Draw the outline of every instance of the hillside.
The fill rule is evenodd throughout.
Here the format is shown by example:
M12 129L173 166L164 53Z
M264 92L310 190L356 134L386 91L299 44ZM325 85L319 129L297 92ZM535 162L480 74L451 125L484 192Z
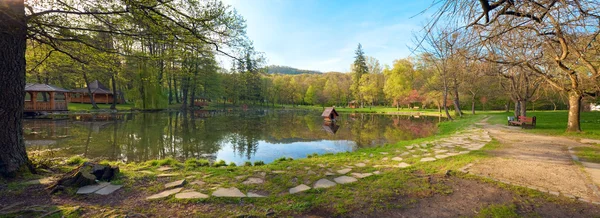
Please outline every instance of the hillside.
M291 75L302 74L320 74L323 72L311 70L305 70L289 67L285 66L271 65L272 66L268 66L268 73L271 74L287 74Z

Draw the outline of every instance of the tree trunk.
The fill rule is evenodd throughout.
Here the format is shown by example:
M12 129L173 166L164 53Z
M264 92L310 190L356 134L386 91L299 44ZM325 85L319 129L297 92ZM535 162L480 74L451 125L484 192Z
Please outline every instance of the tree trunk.
M526 112L527 102L528 101L522 100L519 102L520 106L520 116L526 116Z
M110 109L114 110L116 109L117 99L116 83L115 74L113 73L111 78L113 93L113 101L111 106Z
M454 78L454 85L453 89L454 99L453 97L454 105L455 109L458 116L462 117L463 114L460 108L459 92L458 89L458 83L456 78Z
M519 101L515 101L514 107L515 106L514 112L514 116L516 119L519 115L520 111L520 105Z
M181 109L185 111L186 109L187 111L187 99L188 91L187 82L188 84L187 78L183 78L181 86L182 88L182 104Z
M95 101L94 96L91 91L91 89L89 85L89 81L87 75L86 70L84 66L82 66L83 77L87 87L88 93L88 94L90 97L90 102L92 105L92 109L99 109Z
M580 132L581 130L580 125L580 121L581 105L582 95L574 91L570 91L572 92L569 92L569 106L568 121L567 132Z
M168 91L169 89L168 101L169 103L167 104L171 105L173 101L173 96L172 83L172 79L170 76L168 79Z
M0 130L0 167L0 175L7 177L15 177L18 170L29 162L26 152L23 136L22 122L24 105L25 70L26 62L25 58L26 42L26 29L24 1L3 1L0 5L0 38L0 122L2 126Z
M448 89L447 84L446 86L446 81L444 81L444 85L443 98L443 102L442 102L444 110L446 115L449 120L453 120L453 119L449 113L447 105Z
M506 101L508 102L505 104L505 112L508 112L506 113L510 112L510 101Z
M473 95L472 96L472 104L471 108L473 116L475 113L475 97L477 96Z

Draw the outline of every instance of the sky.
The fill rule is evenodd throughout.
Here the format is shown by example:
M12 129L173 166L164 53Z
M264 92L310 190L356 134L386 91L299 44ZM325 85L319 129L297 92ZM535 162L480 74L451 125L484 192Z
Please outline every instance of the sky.
M366 55L378 59L382 65L392 65L394 60L408 57L411 53L409 46L413 47L414 37L412 33L420 31L433 11L428 9L423 15L419 13L431 6L432 0L378 0L374 1L356 0L224 0L224 3L233 6L246 20L248 37L253 41L255 49L265 54L268 65L279 65L310 70L348 72L355 56L354 52L360 42Z

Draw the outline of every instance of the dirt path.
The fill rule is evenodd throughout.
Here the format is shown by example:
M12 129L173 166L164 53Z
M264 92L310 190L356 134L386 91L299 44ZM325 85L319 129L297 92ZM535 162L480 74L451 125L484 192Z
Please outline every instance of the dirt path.
M517 127L510 127L502 125L490 125L484 122L481 127L489 132L490 136L501 143L501 147L491 152L494 157L480 161L469 168L469 172L479 175L488 176L500 180L548 192L556 195L560 194L570 197L581 198L585 200L599 202L600 198L596 187L592 181L590 175L580 166L575 164L569 152L569 147L586 146L576 141L562 137L548 136L528 133Z

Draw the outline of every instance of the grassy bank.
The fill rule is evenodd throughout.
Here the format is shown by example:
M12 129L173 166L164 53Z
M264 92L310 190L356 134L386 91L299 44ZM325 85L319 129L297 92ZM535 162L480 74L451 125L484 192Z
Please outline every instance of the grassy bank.
M600 112L581 112L581 126L582 132L576 133L569 133L565 131L567 126L568 116L568 111L528 111L526 116L536 116L536 125L535 129L527 129L522 131L550 135L557 135L578 138L587 138L600 139ZM498 124L507 125L507 116L514 116L514 113L498 112L486 112L492 117L487 121L493 124Z
M78 103L68 103L69 111L74 112L92 112L98 110L110 110L111 104L98 104L96 105L100 108L98 109L92 109L92 105L90 104ZM121 111L134 110L138 110L141 108L136 108L134 104L130 103L124 103L122 104L117 104L116 106L116 110ZM177 109L181 107L181 104L173 104L167 107L162 109Z

